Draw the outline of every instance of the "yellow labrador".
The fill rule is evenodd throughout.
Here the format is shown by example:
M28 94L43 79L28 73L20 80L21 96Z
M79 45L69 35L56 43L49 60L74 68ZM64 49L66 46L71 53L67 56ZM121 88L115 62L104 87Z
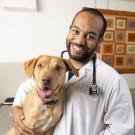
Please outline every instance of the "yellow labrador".
M78 72L72 65L69 61L60 57L52 56L47 56L43 55L36 58L30 60L25 63L25 71L29 78L30 77L34 76L33 77L35 84L30 92L26 97L23 106L23 110L25 118L24 123L26 126L34 131L34 135L51 135L53 134L53 130L56 125L59 121L62 115L63 110L64 92L63 88L65 79L66 71L71 71L77 76L78 76ZM9 135L15 135L15 129L13 128L6 134Z

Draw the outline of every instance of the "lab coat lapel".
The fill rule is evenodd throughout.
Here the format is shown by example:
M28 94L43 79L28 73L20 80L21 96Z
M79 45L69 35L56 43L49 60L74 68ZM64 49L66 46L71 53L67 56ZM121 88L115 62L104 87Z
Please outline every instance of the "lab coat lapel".
M74 75L69 81L68 78L68 74L67 72L66 79L66 85L68 85L68 86L73 84L77 82L86 76L88 72L92 67L91 64L93 63L91 61L89 62L83 67L79 70L79 77L77 77Z

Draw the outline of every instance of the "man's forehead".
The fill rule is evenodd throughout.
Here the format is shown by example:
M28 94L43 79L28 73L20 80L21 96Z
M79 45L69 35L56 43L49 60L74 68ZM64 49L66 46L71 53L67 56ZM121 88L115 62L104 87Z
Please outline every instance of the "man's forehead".
M74 19L74 21L79 18L89 19L94 18L98 19L102 21L101 17L100 16L95 14L95 13L88 11L90 12L86 11L81 11L83 12L78 13Z

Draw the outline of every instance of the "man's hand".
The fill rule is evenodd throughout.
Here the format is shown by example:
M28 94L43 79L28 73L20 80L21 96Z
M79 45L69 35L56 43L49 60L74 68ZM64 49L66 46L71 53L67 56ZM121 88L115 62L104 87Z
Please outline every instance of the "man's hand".
M13 106L12 109L12 115L14 126L16 133L16 135L33 135L33 133L29 128L25 127L24 123L23 125L24 116L22 108L15 106Z

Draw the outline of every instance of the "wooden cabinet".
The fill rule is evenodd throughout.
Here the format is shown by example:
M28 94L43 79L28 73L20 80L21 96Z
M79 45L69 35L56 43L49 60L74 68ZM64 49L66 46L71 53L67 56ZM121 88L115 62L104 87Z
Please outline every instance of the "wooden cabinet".
M107 0L109 1L108 8L109 9L115 10L128 11L135 12L135 0Z
M95 7L97 8L108 9L115 10L124 11L128 11L135 12L135 0L95 0Z

